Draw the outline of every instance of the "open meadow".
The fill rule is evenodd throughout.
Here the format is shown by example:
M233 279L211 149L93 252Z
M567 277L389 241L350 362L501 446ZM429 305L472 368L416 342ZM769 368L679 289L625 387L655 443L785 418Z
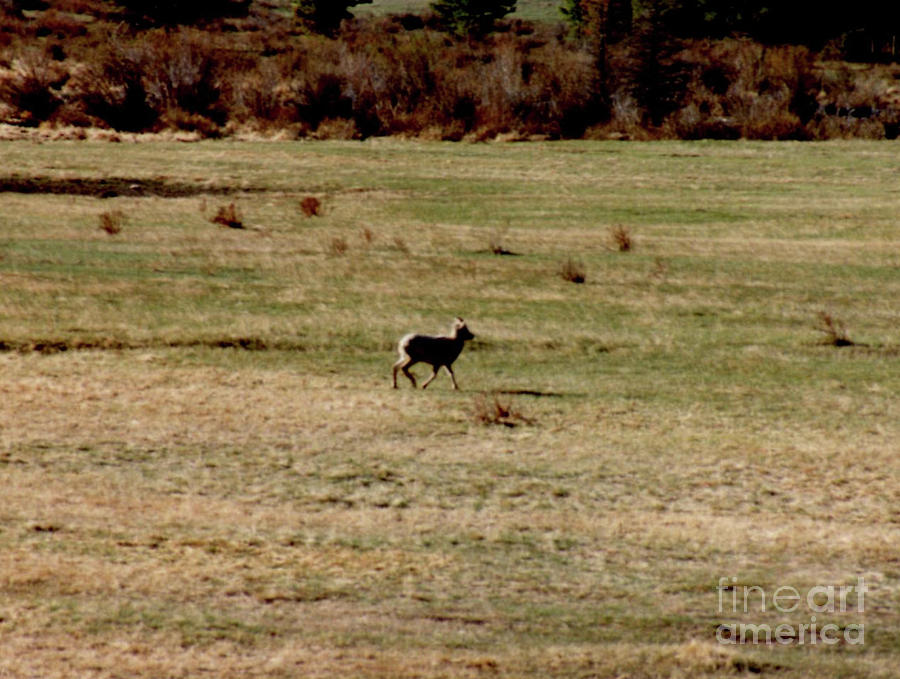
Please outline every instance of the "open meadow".
M396 141L135 143L123 142L0 142L0 677L633 677L896 677L900 656L900 150L896 143L592 142L453 144ZM443 332L460 315L476 335L454 365L460 392L444 373L425 391L390 387L397 338L408 332ZM782 630L770 643L732 643L747 624ZM775 604L779 587L798 592L793 611Z
M535 21L562 22L562 17L560 10L562 4L561 0L519 0L516 4L516 10L511 17ZM369 4L360 5L353 8L352 13L357 15L394 13L398 14L406 12L419 14L428 11L432 2L428 0L374 0Z

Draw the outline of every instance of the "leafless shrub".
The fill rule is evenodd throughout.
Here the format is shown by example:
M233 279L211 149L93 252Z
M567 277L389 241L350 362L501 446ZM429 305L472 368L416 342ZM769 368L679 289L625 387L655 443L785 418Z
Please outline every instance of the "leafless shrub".
M79 102L87 115L95 119L98 124L125 131L146 131L154 128L161 114L150 100L145 79L145 67L151 57L143 43L128 41L118 32L113 32L105 44L97 49L89 61L73 75L71 86L73 97Z
M216 214L210 221L231 228L243 230L244 226L240 212L234 203L230 203L229 205L220 207Z
M473 404L473 417L477 423L485 425L500 425L513 428L519 424L532 424L533 420L525 416L514 407L511 400L504 403L496 393L490 395L483 393L475 396Z
M822 344L838 347L854 346L856 343L850 339L843 323L829 312L823 311L818 314L818 321L816 329L823 334Z
M218 49L211 34L189 29L182 29L171 36L150 32L143 40L149 58L144 65L144 78L147 88L148 98L161 113L167 113L172 119L171 123L196 124L198 120L205 119L201 124L204 128L224 123L227 116L224 98L226 80L222 74L224 70L240 70L244 64Z
M319 199L313 196L306 196L301 202L301 209L306 217L311 217L320 215L321 211L321 203Z
M115 235L121 232L123 228L126 219L124 213L120 210L105 211L99 215L99 228L110 235Z
M559 272L560 277L569 282L580 284L586 282L586 272L583 263L569 257L560 265Z
M634 245L633 237L629 228L623 225L616 225L610 228L610 239L614 248L620 252L628 252L632 250Z
M69 78L68 72L41 50L34 48L24 49L13 61L10 70L0 76L0 104L5 103L12 107L21 123L33 126L50 119L64 102L60 90Z
M368 227L363 227L361 230L361 236L364 241L367 245L372 245L374 242L376 237L373 231Z

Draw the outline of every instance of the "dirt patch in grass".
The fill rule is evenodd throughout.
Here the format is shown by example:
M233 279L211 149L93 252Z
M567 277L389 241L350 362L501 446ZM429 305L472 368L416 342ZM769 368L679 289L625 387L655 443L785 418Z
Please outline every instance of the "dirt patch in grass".
M291 342L268 342L260 338L252 337L226 337L224 338L198 339L165 341L166 340L137 342L108 338L78 340L56 339L48 339L13 341L0 340L0 352L54 354L69 351L111 350L128 350L158 348L202 348L239 349L249 351L305 351L305 346Z
M62 178L43 176L21 176L13 174L5 177L0 177L0 192L88 196L100 198L151 196L169 198L180 198L201 195L224 195L242 191L256 191L253 189L193 184L168 180L162 177L149 179L145 178L112 177L96 178Z

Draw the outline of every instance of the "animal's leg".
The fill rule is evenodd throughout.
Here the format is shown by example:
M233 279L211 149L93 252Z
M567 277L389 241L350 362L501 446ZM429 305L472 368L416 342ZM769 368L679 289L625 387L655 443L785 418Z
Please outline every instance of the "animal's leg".
M393 388L397 388L397 372L402 369L403 372L411 382L414 388L417 387L415 377L409 372L409 368L413 361L408 357L401 357L393 366Z
M434 366L432 374L425 382L422 387L423 390L434 380L438 373L440 366Z
M447 364L446 369L450 376L454 390L459 390L459 388L453 371L451 366Z
M406 364L402 366L402 371L410 381L413 388L417 388L417 384L415 376L409 372L409 368L415 363L410 359Z

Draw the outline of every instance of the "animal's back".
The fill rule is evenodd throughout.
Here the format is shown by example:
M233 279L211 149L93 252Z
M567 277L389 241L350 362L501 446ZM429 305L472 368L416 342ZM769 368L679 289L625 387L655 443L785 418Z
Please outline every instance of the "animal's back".
M457 345L452 338L417 334L409 334L402 338L399 345L403 353L415 362L421 362L433 365L444 365L452 362L459 354L462 347Z

